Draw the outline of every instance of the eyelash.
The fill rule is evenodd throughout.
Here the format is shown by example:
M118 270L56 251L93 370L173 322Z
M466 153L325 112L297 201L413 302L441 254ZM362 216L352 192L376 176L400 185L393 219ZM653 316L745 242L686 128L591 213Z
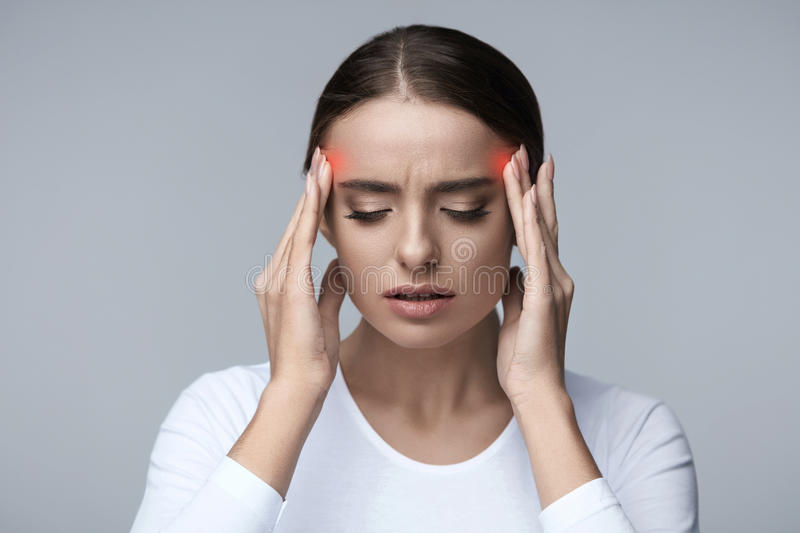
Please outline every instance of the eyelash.
M483 209L484 205L478 208L466 211L453 210L442 208L442 210L446 212L452 217L457 220L468 222L474 221L490 213L490 211ZM389 209L369 212L358 211L354 210L344 218L348 218L368 222L372 222L383 218L385 212L391 211Z

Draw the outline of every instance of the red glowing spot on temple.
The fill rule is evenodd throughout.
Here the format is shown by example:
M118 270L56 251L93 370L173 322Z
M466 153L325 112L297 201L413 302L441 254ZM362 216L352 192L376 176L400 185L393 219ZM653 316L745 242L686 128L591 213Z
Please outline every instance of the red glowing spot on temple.
M497 148L492 151L490 155L490 167L492 172L492 176L496 177L500 180L502 180L503 172L506 164L510 161L513 154L517 150L505 148Z
M332 179L339 172L343 172L346 165L346 158L341 150L322 148L321 151L325 156L330 165L332 174Z

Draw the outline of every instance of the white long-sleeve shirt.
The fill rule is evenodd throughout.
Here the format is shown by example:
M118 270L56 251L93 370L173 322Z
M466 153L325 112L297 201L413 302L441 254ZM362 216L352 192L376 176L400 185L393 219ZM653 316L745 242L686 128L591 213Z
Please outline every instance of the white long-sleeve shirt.
M285 500L274 488L226 455L252 418L270 375L269 364L239 365L203 374L182 391L161 425L150 458L144 494L131 533L159 532L290 533L499 532L590 533L698 532L698 490L692 452L678 417L663 401L567 370L564 381L572 401L580 430L602 475L572 490L541 510L527 449L514 417L492 444L472 458L455 464L435 465L419 462L395 450L372 428L351 395L339 367L319 415L301 451Z

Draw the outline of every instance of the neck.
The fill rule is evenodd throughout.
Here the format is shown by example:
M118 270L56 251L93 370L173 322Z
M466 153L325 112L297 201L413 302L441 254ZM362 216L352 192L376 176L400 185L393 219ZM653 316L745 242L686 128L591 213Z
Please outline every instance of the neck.
M367 397L371 401L399 411L421 424L434 424L458 413L471 412L508 399L499 384L496 365L497 343L500 324L497 313L494 309L463 335L446 344L433 348L408 348L397 345L375 329L363 318L353 332L340 343L340 364L349 389L354 396Z

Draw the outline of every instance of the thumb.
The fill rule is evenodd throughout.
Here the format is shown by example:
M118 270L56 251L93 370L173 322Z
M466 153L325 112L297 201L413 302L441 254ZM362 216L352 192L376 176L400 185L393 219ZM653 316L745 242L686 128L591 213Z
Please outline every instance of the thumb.
M502 297L504 315L503 324L510 323L518 319L521 313L524 291L524 279L521 273L521 269L517 266L510 268L508 283L504 289L504 293Z
M321 283L319 300L318 304L320 316L325 330L326 344L327 349L338 349L339 337L339 314L342 302L346 293L346 277L336 257L329 264L325 272Z

